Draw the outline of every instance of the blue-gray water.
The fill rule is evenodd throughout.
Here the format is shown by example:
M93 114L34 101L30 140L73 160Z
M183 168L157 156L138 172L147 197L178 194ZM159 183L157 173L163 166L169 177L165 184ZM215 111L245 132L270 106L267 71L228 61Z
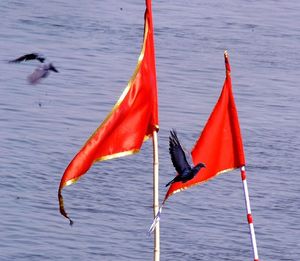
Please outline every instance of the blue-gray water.
M142 41L144 1L53 0L49 1L17 0L0 0L0 174L0 260L152 260L153 241L145 234L152 221L152 142L147 141L138 155L95 164L79 182L63 190L66 209L75 222L73 227L58 213L57 190L63 171L73 157L109 112L126 85L136 65ZM168 153L168 136L170 128L176 128L182 141L188 149L192 147L218 98L224 79L223 50L228 49L231 63L233 86L242 131L248 169L248 181L260 260L276 260L296 261L300 259L300 175L299 171L300 55L300 4L299 0L281 1L244 1L203 1L193 0L187 1L153 0L160 122L159 142L160 176L160 200L167 190L163 185L175 175ZM220 176L209 182L172 196L163 210L161 224L161 260L197 260L214 261L233 260L237 261L252 260L252 253L239 170ZM44 53L54 64L61 73L52 75L34 87L27 84L26 79L38 63L7 64L7 60L32 51Z

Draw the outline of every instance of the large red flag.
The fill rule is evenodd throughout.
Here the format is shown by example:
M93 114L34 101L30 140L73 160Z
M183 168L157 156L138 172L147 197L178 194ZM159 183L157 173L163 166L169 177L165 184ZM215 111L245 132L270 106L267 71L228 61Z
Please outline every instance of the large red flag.
M192 157L194 164L201 162L206 163L206 168L202 169L194 178L185 183L176 182L171 185L165 197L164 201L166 201L169 196L177 192L181 191L197 184L205 182L214 177L222 173L241 167L245 164L245 160L243 148L241 132L240 130L237 111L232 90L231 78L230 73L231 73L228 55L226 51L224 54L225 58L226 77L222 91L218 101L213 110L201 134L192 151Z
M60 183L58 194L60 209L61 214L67 218L72 222L65 211L61 192L64 187L74 183L83 175L87 172L94 162L110 159L132 154L138 152L142 145L143 141L152 136L153 132L158 130L158 109L155 62L154 39L154 35L152 19L151 0L146 0L146 5L144 31L144 39L137 66L133 75L124 91L110 113L69 164L65 171Z

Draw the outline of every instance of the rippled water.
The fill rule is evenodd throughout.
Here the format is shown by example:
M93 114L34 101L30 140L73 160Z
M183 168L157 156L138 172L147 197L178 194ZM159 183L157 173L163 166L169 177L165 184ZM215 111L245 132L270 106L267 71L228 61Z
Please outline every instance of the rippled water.
M96 164L80 182L64 190L66 208L75 222L73 227L58 213L57 190L62 173L75 154L112 108L134 70L140 50L143 32L144 1L73 0L67 1L0 0L0 123L0 174L0 260L152 260L153 240L145 235L152 220L152 144L149 140L137 155ZM166 192L164 185L175 174L168 153L168 136L170 128L176 128L185 146L192 147L219 95L224 79L223 50L228 49L231 61L233 86L241 125L248 168L248 181L260 260L300 260L299 219L300 214L299 133L300 93L299 89L300 53L300 2L296 0L286 1L267 0L263 1L171 1L153 0L160 113L159 145L160 149L160 199ZM175 195L169 199L163 212L161 224L161 260L207 260L212 261L233 260L237 261L252 260L251 244L245 214L243 194L239 171L220 176L212 181ZM26 78L36 66L35 62L23 64L7 64L7 60L32 51L44 53L54 64L61 73L51 75L38 86L27 85Z

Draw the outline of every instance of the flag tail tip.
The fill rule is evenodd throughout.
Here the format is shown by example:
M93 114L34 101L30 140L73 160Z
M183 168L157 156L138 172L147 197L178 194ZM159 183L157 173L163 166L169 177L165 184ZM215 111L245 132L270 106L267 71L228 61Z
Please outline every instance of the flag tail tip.
M69 225L72 227L74 223L69 217Z
M61 189L59 189L58 196L59 204L59 208L60 214L69 220L70 227L71 226L74 224L74 223L70 217L69 217L64 208L64 203L63 198L61 193Z
M69 220L69 225L72 226L73 226L74 223L72 219L68 216L64 210L62 211L60 211L63 216L67 219Z
M147 235L148 233L148 237L149 236L152 234L155 229L157 225L160 220L161 210L162 212L162 207L161 207L158 212L154 219L152 224L148 231Z
M150 228L149 229L147 234L149 235L147 236L151 236L151 235L154 231L155 230L158 223L160 219L160 217L158 216L156 216Z
M155 229L157 222L157 218L155 218L152 224L149 229L147 234L149 235L147 236L151 236L151 235Z

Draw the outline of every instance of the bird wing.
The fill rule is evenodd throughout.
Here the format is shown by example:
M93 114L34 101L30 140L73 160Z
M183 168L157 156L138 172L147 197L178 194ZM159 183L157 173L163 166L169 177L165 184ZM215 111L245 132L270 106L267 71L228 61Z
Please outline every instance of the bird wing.
M9 61L12 63L18 63L23 61L34 60L36 59L40 61L41 62L45 59L43 58L38 54L36 53L29 53L31 54L27 54L20 57L16 59Z
M172 162L178 174L182 174L186 169L191 169L191 167L188 162L186 158L186 156L182 147L178 139L177 134L175 130L171 130L173 131L170 131L169 144L169 154L170 152Z

